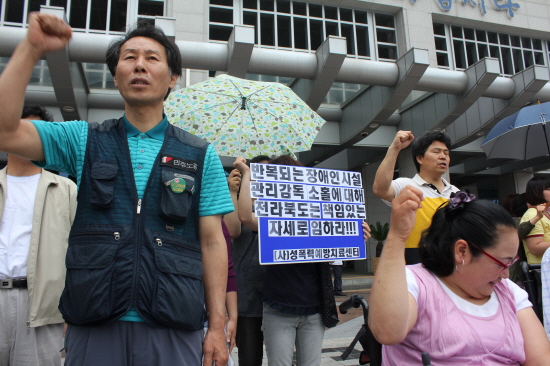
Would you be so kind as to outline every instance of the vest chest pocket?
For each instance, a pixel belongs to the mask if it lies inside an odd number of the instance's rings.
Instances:
[[[164,219],[172,223],[177,223],[185,221],[188,217],[192,205],[195,186],[195,173],[177,171],[163,166],[161,174],[163,186],[161,192],[161,196],[159,210],[159,215]]]
[[[92,190],[90,199],[90,203],[96,207],[102,209],[107,209],[111,207],[114,194],[115,179],[118,172],[118,166],[116,162],[97,160],[93,165],[91,170],[92,186]]]

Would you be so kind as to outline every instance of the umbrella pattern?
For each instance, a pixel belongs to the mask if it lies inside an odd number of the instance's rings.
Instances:
[[[164,104],[165,113],[171,123],[203,138],[214,145],[218,154],[226,156],[242,156],[250,158],[260,155],[267,155],[271,157],[302,151],[309,150],[315,138],[325,121],[288,87],[279,83],[252,81],[225,75],[221,75],[215,78],[172,92]]]

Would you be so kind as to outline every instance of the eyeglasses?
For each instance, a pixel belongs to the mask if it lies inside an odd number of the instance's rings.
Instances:
[[[488,257],[492,260],[497,264],[502,267],[502,268],[499,273],[500,274],[506,270],[507,269],[508,269],[520,259],[519,256],[516,255],[511,261],[506,264],[497,259],[484,251],[481,249],[476,245],[470,242],[467,243],[472,246],[478,250],[483,254]]]

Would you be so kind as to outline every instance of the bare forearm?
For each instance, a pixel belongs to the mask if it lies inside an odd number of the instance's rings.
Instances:
[[[237,192],[230,192],[234,208],[234,211],[224,216],[224,221],[229,231],[231,238],[236,238],[240,235],[241,227],[241,223],[239,219],[238,213],[238,209]]]
[[[227,279],[227,265],[228,259],[226,246],[222,235],[221,239],[202,246],[203,270],[203,280],[205,292],[206,307],[209,315],[209,328],[214,329],[223,329],[225,318],[225,309],[224,309]]]
[[[370,308],[369,324],[375,336],[381,343],[388,344],[397,343],[404,339],[407,333],[407,329],[409,309],[409,296],[406,281],[404,254],[404,244],[398,240],[389,236],[385,243],[371,292],[369,304]]]
[[[236,291],[226,292],[226,308],[229,320],[233,320],[236,321],[238,317],[238,310],[237,293]]]
[[[34,67],[36,63],[41,57],[41,53],[32,46],[24,39],[17,47],[10,59],[4,70],[0,75],[0,104],[3,106],[0,109],[0,136],[7,137],[7,134],[16,131],[19,125],[23,106],[26,88],[30,79]]]
[[[394,198],[393,196],[393,192],[391,189],[391,183],[393,179],[396,162],[400,151],[390,146],[386,155],[382,162],[377,170],[374,181],[373,186],[373,193],[380,198],[390,201]]]
[[[241,222],[251,230],[257,231],[257,219],[252,211],[252,202],[250,194],[250,173],[251,172],[247,171],[242,173],[241,189],[238,201],[239,218]]]
[[[541,241],[535,244],[529,243],[528,242],[528,247],[530,252],[534,255],[538,257],[542,257],[543,256],[545,251],[550,247],[550,241]]]

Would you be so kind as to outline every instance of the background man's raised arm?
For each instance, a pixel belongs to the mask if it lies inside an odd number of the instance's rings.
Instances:
[[[15,155],[34,160],[44,161],[44,156],[40,139],[37,130],[31,122],[20,120],[27,85],[30,79],[35,64],[45,53],[58,51],[64,47],[71,37],[72,32],[70,27],[61,19],[50,14],[42,14],[34,12],[29,15],[29,26],[26,38],[18,45],[6,67],[0,76],[0,118],[0,150]]]
[[[392,143],[388,149],[387,153],[380,165],[376,173],[373,188],[373,193],[378,197],[391,202],[395,196],[395,191],[391,184],[393,179],[396,162],[400,151],[410,145],[414,138],[412,132],[408,131],[398,131]]]

